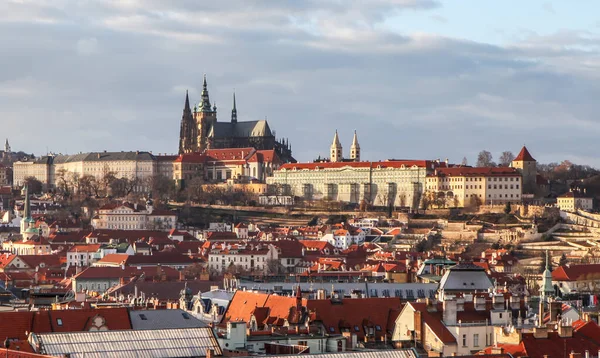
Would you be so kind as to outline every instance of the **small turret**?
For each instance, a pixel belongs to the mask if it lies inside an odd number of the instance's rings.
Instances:
[[[350,148],[350,159],[354,161],[360,161],[360,146],[358,142],[356,130],[355,130],[352,144]]]

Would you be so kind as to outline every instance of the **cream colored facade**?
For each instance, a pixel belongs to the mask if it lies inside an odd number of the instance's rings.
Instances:
[[[99,209],[96,217],[92,219],[92,226],[96,229],[144,230],[161,230],[168,231],[175,228],[177,220],[177,215],[169,211],[155,211],[150,205],[146,206],[128,203],[124,203],[119,205],[107,205]]]
[[[561,211],[566,211],[575,212],[576,210],[580,210],[591,211],[593,208],[593,198],[584,196],[584,195],[577,192],[572,192],[572,191],[557,197],[557,205]]]
[[[156,159],[150,152],[98,152],[96,153],[85,153],[74,155],[64,155],[46,156],[36,160],[14,163],[14,172],[13,185],[18,187],[23,185],[24,179],[29,176],[33,176],[42,182],[46,189],[56,188],[57,184],[63,174],[68,180],[75,176],[93,175],[96,179],[101,179],[108,173],[112,173],[118,178],[137,179],[139,184],[134,191],[145,191],[149,178],[156,173]]]
[[[50,166],[47,161],[48,157],[43,157],[37,160],[27,161],[18,161],[13,164],[13,187],[22,187],[24,184],[25,178],[30,177],[34,177],[42,183],[44,190],[50,188],[51,183]]]
[[[437,198],[447,206],[457,206],[462,207],[470,205],[476,202],[487,205],[502,204],[507,202],[516,203],[522,200],[522,178],[520,172],[514,168],[484,168],[456,167],[454,168],[440,168],[428,176],[426,182],[426,196],[432,202]]]
[[[386,206],[391,205],[415,208],[420,207],[427,176],[440,166],[445,164],[438,161],[429,161],[422,160],[418,161],[347,162],[299,163],[285,164],[275,171],[273,177],[267,179],[268,184],[282,186],[284,195],[291,195],[303,197],[308,200],[328,200],[353,203],[367,202],[376,206]]]

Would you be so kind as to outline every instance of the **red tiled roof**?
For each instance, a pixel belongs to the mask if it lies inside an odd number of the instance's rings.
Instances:
[[[563,281],[594,280],[600,279],[600,264],[586,264],[582,265],[578,265],[560,266],[552,272],[552,279],[558,281]]]
[[[435,162],[426,160],[390,160],[392,161],[370,162],[333,162],[311,163],[291,163],[283,164],[279,169],[293,170],[294,168],[297,170],[307,169],[311,170],[320,169],[338,169],[346,167],[359,168],[395,168],[400,168],[403,166],[409,168],[413,166],[430,168],[434,165],[438,165]]]
[[[99,249],[101,245],[99,244],[88,244],[82,245],[84,244],[80,245],[76,245],[72,246],[69,250],[69,252],[97,252]]]
[[[207,159],[206,155],[202,153],[189,153],[185,154],[182,154],[177,157],[174,161],[175,162],[196,163],[200,164],[201,163],[205,163]]]
[[[18,259],[19,258],[31,268],[34,269],[38,266],[51,267],[60,267],[62,264],[59,256],[55,255],[18,255]]]
[[[526,146],[523,146],[521,150],[517,156],[514,160],[515,161],[535,161],[535,160],[531,155],[527,149]]]
[[[97,315],[102,316],[105,320],[105,324],[109,330],[125,330],[132,329],[127,308],[109,308],[105,309],[54,310],[48,310],[19,312],[0,312],[0,339],[11,338],[26,340],[27,338],[26,332],[31,333],[70,332],[90,330],[92,318]]]
[[[359,299],[342,299],[338,301],[333,301],[328,299],[322,300],[308,300],[307,305],[309,311],[314,312],[316,321],[321,321],[329,334],[340,334],[340,328],[339,324],[342,319],[348,324],[353,327],[358,326],[359,330],[357,331],[353,328],[352,332],[357,334],[360,340],[365,336],[363,325],[366,323],[374,328],[374,332],[382,336],[387,333],[385,330],[388,325],[388,318],[390,313],[401,308],[402,304],[399,298],[361,298]],[[381,330],[375,330],[378,325]]]
[[[447,176],[451,177],[472,176],[516,176],[520,174],[516,168],[506,167],[453,167],[451,168],[438,168],[435,173],[428,175],[431,176],[443,177]]]

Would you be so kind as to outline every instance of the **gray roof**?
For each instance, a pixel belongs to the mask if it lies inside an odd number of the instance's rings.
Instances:
[[[400,297],[405,298],[409,297],[420,298],[425,298],[430,297],[437,291],[438,283],[367,283],[363,282],[347,283],[318,282],[308,283],[297,283],[275,282],[265,283],[243,282],[239,282],[239,288],[245,287],[248,290],[255,290],[261,292],[273,292],[281,290],[284,293],[294,292],[299,284],[302,291],[316,293],[318,289],[323,289],[329,295],[332,288],[338,293],[342,293],[349,296],[353,291],[357,292],[361,292],[372,297],[382,297],[387,292],[392,297]],[[418,296],[420,292],[422,297]]]
[[[305,354],[293,355],[294,358],[376,358],[380,357],[399,358],[415,358],[420,357],[413,348],[409,349],[385,350],[364,351],[356,352],[331,353],[315,354]]]
[[[136,152],[95,152],[83,153],[72,155],[58,155],[54,156],[53,161],[56,164],[78,162],[84,161],[88,162],[101,161],[152,161],[156,159],[151,153],[138,151]]]
[[[33,345],[40,344],[40,353],[56,356],[61,356],[67,354],[72,358],[83,358],[136,357],[205,357],[208,349],[213,349],[216,355],[221,355],[222,352],[211,328],[201,328],[169,329],[80,332],[32,334]]]
[[[240,137],[265,137],[272,136],[272,133],[266,120],[260,120],[256,121],[249,121],[233,123],[229,122],[216,122],[211,128],[208,135],[210,137],[217,138]]]
[[[494,286],[492,281],[483,268],[472,264],[459,264],[446,270],[440,282],[439,290],[454,291],[485,291]]]
[[[133,330],[169,329],[190,328],[199,328],[208,327],[205,323],[180,309],[168,309],[166,310],[133,310],[129,312]]]

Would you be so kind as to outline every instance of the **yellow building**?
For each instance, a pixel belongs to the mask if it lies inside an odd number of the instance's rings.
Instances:
[[[577,190],[571,190],[557,198],[557,204],[560,210],[565,211],[575,212],[576,210],[580,210],[589,211],[593,209],[593,198],[587,196],[585,192],[581,192]]]
[[[432,173],[428,175],[426,182],[426,196],[431,204],[436,203],[443,206],[456,206],[460,207],[485,204],[489,205],[502,204],[507,202],[516,203],[522,201],[522,181],[520,172],[514,168],[501,167],[497,168],[481,167],[454,167],[452,168],[438,168]]]
[[[437,168],[447,164],[443,162],[422,160],[390,160],[377,162],[335,162],[291,163],[285,164],[275,171],[272,177],[267,179],[268,184],[281,186],[283,195],[303,197],[308,200],[327,200],[354,203],[359,203],[363,201],[376,206],[398,206],[416,208],[421,206],[421,195],[424,191],[426,177]]]

